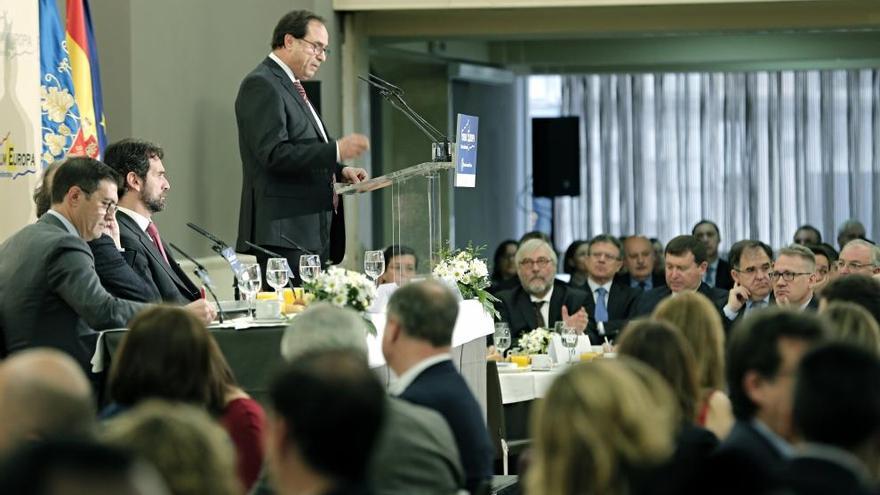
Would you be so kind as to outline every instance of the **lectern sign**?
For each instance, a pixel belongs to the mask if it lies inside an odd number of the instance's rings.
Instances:
[[[456,171],[455,176],[455,187],[475,187],[476,179],[477,146],[478,124],[478,117],[461,114],[457,114],[457,144],[455,158]]]

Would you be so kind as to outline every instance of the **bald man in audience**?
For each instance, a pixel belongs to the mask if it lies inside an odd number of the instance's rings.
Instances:
[[[862,239],[856,239],[848,242],[841,251],[837,263],[839,276],[844,276],[852,274],[875,275],[880,273],[880,247],[872,243]]]
[[[616,279],[633,288],[637,288],[643,291],[647,291],[666,285],[665,276],[654,272],[658,261],[651,241],[646,237],[637,235],[628,237],[623,241],[624,255],[624,266],[626,272],[617,276]]]
[[[800,310],[807,310],[814,311],[818,309],[818,298],[814,297],[813,287],[817,281],[815,258],[814,254],[807,248],[800,245],[794,244],[779,250],[770,276],[773,281],[773,292],[777,305]]]
[[[71,357],[57,350],[45,348],[37,348],[20,352],[0,363],[0,456],[25,443],[57,437],[91,437],[95,423],[96,410],[90,384],[81,368]]]
[[[866,239],[866,230],[864,225],[856,219],[849,219],[842,223],[838,230],[837,239],[838,245],[841,250],[844,248],[847,243],[855,239]]]

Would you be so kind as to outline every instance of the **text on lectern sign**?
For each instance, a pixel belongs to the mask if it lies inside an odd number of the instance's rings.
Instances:
[[[456,169],[455,180],[455,187],[475,187],[476,179],[478,122],[478,117],[462,114],[457,114],[457,140],[455,160]]]

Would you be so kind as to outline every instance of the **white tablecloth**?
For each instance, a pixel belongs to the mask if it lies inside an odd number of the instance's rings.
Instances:
[[[559,367],[549,371],[503,372],[499,373],[499,377],[501,388],[502,403],[507,404],[533,400],[544,396],[552,383],[564,369],[564,367]]]

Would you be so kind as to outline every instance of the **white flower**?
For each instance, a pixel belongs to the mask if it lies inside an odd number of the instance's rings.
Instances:
[[[42,110],[48,114],[50,120],[59,123],[64,122],[68,112],[75,102],[73,97],[66,89],[60,90],[56,87],[50,87],[47,92],[41,91],[42,97]]]
[[[60,155],[63,153],[67,143],[67,137],[57,134],[53,134],[49,133],[49,134],[44,135],[44,142],[47,148],[49,153],[54,156]]]

